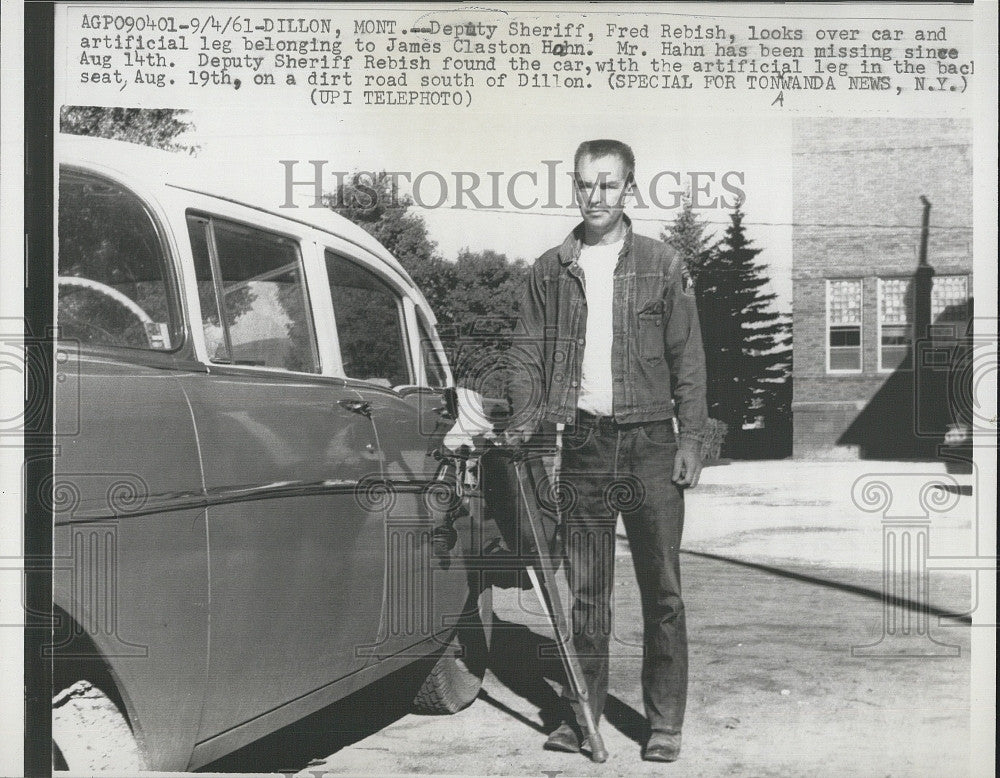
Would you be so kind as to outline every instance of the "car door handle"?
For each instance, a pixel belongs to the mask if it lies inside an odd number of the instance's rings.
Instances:
[[[371,417],[371,406],[369,402],[361,400],[348,399],[338,400],[338,404],[349,411],[354,412],[369,418]]]

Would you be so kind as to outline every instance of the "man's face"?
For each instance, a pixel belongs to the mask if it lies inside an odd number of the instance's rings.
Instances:
[[[588,228],[601,236],[614,229],[622,219],[624,211],[624,204],[629,185],[625,162],[617,155],[594,157],[585,154],[579,161],[575,170],[575,184],[578,201],[583,219]]]

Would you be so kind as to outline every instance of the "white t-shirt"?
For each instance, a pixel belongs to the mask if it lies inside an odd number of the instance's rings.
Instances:
[[[613,311],[613,280],[614,270],[624,242],[624,238],[616,243],[582,247],[578,262],[584,274],[587,305],[587,319],[582,367],[582,376],[578,404],[579,409],[600,416],[611,416],[613,411],[612,373]]]

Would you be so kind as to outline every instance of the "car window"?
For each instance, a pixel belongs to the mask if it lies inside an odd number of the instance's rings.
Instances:
[[[58,251],[58,301],[57,320],[61,337],[95,345],[166,351],[176,348],[180,340],[179,318],[173,301],[169,262],[156,223],[142,201],[133,193],[116,183],[94,175],[64,170],[59,180]]]
[[[418,325],[421,347],[421,356],[423,360],[428,385],[437,388],[447,386],[447,375],[439,354],[435,347],[434,342],[430,334],[430,329],[422,315],[418,315]]]
[[[188,214],[188,223],[209,358],[214,362],[278,368],[299,372],[318,373],[320,369],[313,324],[309,307],[299,246],[295,240],[256,228],[201,214]]]
[[[395,386],[412,383],[407,354],[402,302],[400,295],[387,283],[374,273],[328,250],[325,257],[344,370],[348,377],[361,379],[386,386]]]

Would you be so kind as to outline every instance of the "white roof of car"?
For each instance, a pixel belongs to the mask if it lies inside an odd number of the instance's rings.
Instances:
[[[150,184],[176,187],[235,202],[333,234],[358,246],[387,263],[400,274],[417,290],[411,278],[396,258],[364,229],[327,208],[298,207],[294,209],[279,209],[277,202],[264,204],[260,195],[260,182],[234,176],[231,166],[225,168],[218,162],[207,163],[195,157],[122,141],[91,137],[59,134],[54,148],[57,163],[99,168],[111,172],[117,172],[126,179],[140,179]]]

